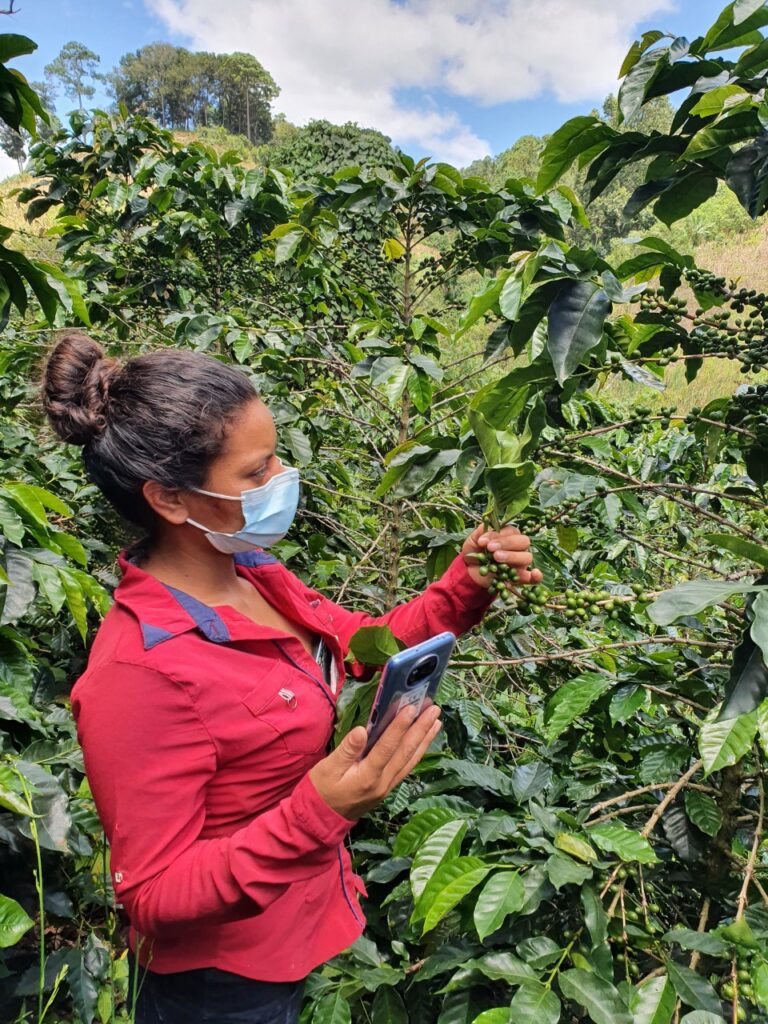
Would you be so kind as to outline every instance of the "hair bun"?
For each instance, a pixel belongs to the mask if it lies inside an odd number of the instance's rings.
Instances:
[[[105,356],[103,349],[83,332],[70,331],[60,337],[49,358],[44,371],[42,393],[43,405],[54,429],[62,440],[85,446],[103,432],[107,424],[107,408],[109,384],[119,370],[118,363]]]

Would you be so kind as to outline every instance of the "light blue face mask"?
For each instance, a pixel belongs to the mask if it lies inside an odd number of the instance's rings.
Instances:
[[[221,499],[241,502],[244,525],[233,533],[214,531],[188,517],[186,522],[204,531],[208,540],[218,551],[228,554],[240,553],[260,548],[268,548],[284,537],[293,522],[299,501],[299,473],[297,469],[288,467],[270,479],[265,485],[246,490],[236,497],[194,488],[197,493]]]

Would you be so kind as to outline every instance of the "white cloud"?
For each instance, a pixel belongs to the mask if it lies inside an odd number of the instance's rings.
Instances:
[[[398,145],[462,165],[488,153],[490,147],[450,108],[451,97],[485,106],[552,94],[560,101],[594,102],[616,87],[616,73],[638,23],[673,8],[673,0],[219,0],[144,0],[150,10],[197,48],[224,52],[241,49],[252,53],[270,70],[282,91],[276,106],[296,123],[319,117],[338,122],[350,120],[385,131]],[[417,90],[423,100],[402,100],[402,90]]]

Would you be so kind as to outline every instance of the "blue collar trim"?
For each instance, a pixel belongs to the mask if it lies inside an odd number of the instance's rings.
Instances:
[[[214,609],[186,593],[167,584],[163,584],[167,591],[173,596],[192,619],[197,627],[209,641],[220,643],[230,641],[230,633],[223,620]]]
[[[161,643],[177,635],[165,629],[147,623],[141,622],[140,624],[145,650],[149,650]]]
[[[234,561],[236,565],[251,568],[269,564],[273,564],[278,561],[276,557],[262,550],[256,550],[252,551],[238,553],[234,555]]]

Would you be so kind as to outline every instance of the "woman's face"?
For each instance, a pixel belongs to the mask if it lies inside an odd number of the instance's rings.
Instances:
[[[238,498],[243,491],[262,486],[284,469],[275,453],[276,432],[271,413],[260,399],[254,397],[230,423],[222,452],[211,464],[202,485],[202,489]],[[236,502],[219,499],[191,492],[184,498],[189,511],[189,516],[212,530],[224,532],[235,532],[243,526],[242,507]]]

